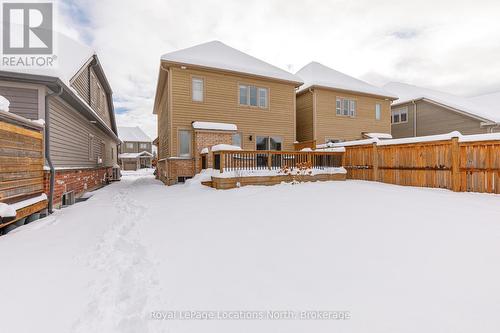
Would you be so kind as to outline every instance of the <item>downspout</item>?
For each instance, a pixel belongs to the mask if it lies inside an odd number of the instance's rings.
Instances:
[[[414,137],[418,136],[417,135],[417,105],[415,101],[416,100],[412,100],[412,102],[414,106],[414,112],[413,127]]]
[[[63,90],[62,86],[58,85],[60,91],[50,93],[45,96],[45,157],[49,166],[50,170],[50,182],[48,202],[48,210],[49,214],[53,214],[53,200],[55,181],[55,169],[52,162],[51,158],[50,149],[50,114],[49,99],[54,96],[59,96],[62,94]]]

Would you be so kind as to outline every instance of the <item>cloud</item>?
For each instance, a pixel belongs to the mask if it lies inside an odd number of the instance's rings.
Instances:
[[[156,119],[152,112],[160,56],[165,53],[211,40],[217,39],[252,55],[285,69],[296,71],[313,59],[336,69],[377,84],[383,84],[389,81],[401,81],[468,95],[492,91],[500,86],[500,20],[496,19],[500,8],[499,2],[486,0],[470,3],[445,0],[427,0],[408,2],[388,0],[372,1],[367,0],[355,1],[299,1],[281,0],[233,1],[211,0],[200,1],[180,0],[150,0],[146,1],[128,0],[75,0],[64,2],[61,6],[60,24],[66,31],[91,44],[97,51],[113,89],[118,112],[117,120],[120,125],[139,125],[153,138],[156,134]]]

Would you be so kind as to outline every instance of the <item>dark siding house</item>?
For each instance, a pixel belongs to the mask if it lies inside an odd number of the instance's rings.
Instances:
[[[9,68],[3,67],[0,73],[0,94],[9,100],[11,113],[33,120],[42,119],[45,123],[45,165],[46,191],[49,197],[49,208],[70,202],[85,192],[101,186],[118,174],[113,168],[118,168],[117,159],[119,141],[115,121],[112,98],[112,91],[97,55],[87,47],[62,35],[58,35],[58,46],[55,50],[59,63],[53,68],[41,68],[29,69],[13,67]]]

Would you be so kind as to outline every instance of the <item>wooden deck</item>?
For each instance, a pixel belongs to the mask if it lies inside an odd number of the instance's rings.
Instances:
[[[342,168],[344,151],[325,151],[321,152],[305,151],[257,151],[237,150],[235,151],[227,151],[213,152],[211,157],[212,167],[217,172],[212,176],[212,180],[204,184],[219,189],[227,189],[250,185],[273,185],[285,182],[300,182],[346,180],[346,175]],[[202,161],[210,160],[205,156]],[[204,162],[204,167],[208,164]]]

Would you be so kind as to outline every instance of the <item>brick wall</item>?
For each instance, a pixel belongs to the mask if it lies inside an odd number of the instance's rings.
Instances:
[[[95,169],[62,170],[56,170],[55,180],[54,195],[53,202],[55,206],[59,206],[61,203],[63,193],[71,191],[74,191],[76,198],[87,191],[96,189],[103,186],[106,173],[112,174],[112,168],[97,168]],[[50,172],[46,171],[44,175],[44,191],[48,196],[50,185]]]
[[[210,148],[215,145],[220,144],[232,144],[232,136],[233,132],[221,132],[199,131],[195,131],[194,136],[195,148],[194,152],[196,171],[199,172],[201,171],[201,158],[200,153],[203,148]],[[208,154],[207,166],[212,168],[212,154]]]

